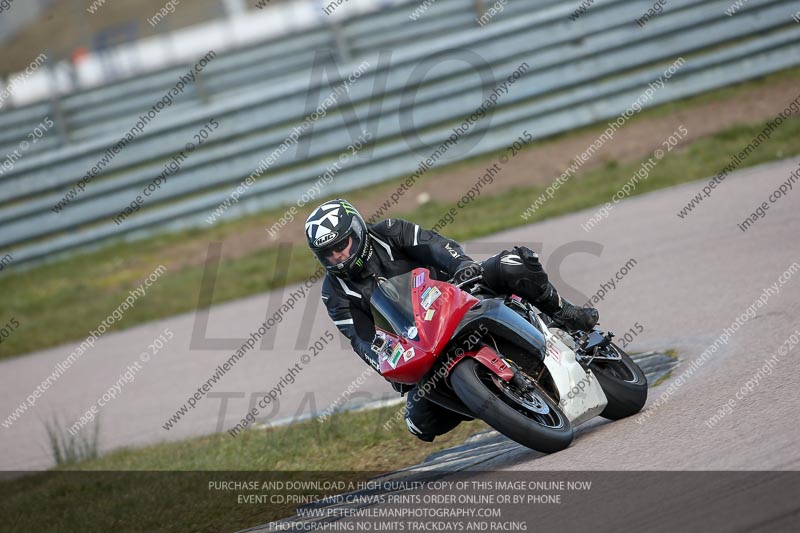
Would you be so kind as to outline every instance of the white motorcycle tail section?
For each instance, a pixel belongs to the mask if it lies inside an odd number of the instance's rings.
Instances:
[[[608,401],[599,383],[591,370],[586,370],[577,362],[574,351],[564,344],[557,336],[550,332],[541,321],[542,329],[546,332],[547,352],[544,362],[546,367],[550,373],[560,396],[559,406],[567,418],[576,426],[600,414],[606,406]]]

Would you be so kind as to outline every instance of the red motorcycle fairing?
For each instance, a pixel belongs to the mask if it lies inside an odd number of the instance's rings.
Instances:
[[[376,330],[385,336],[389,344],[380,359],[380,373],[392,381],[408,384],[415,384],[430,370],[440,353],[451,339],[452,335],[463,317],[479,300],[468,293],[448,283],[431,279],[426,268],[418,268],[407,274],[393,278],[389,282],[410,276],[410,293],[413,315],[413,326],[402,332],[391,331],[376,325]],[[398,294],[402,298],[408,298],[409,294]],[[373,313],[381,312],[373,306]],[[397,286],[404,287],[398,281]]]

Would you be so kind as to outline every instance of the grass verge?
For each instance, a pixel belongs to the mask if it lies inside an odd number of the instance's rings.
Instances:
[[[209,489],[209,481],[332,479],[358,482],[375,475],[419,463],[429,454],[462,443],[467,436],[488,427],[481,421],[465,422],[433,443],[423,443],[408,433],[402,418],[388,429],[383,427],[403,406],[391,406],[373,410],[337,413],[323,423],[314,420],[263,430],[249,430],[235,438],[220,434],[171,443],[165,443],[134,450],[124,449],[103,457],[8,481],[0,481],[0,514],[15,531],[233,531],[291,515],[298,504],[239,504],[238,494],[264,494],[270,491],[226,491]]]

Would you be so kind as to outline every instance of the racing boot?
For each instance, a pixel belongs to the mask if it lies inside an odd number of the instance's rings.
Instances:
[[[567,328],[573,330],[591,331],[597,323],[599,319],[599,314],[596,308],[589,308],[577,307],[565,299],[561,298],[554,286],[549,282],[545,285],[543,294],[538,298],[534,300],[534,304],[558,322]]]

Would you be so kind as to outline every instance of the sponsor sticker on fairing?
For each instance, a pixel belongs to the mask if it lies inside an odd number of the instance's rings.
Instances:
[[[429,287],[430,291],[428,293],[426,289],[427,294],[423,293],[421,305],[426,310],[430,308],[433,303],[437,300],[442,293],[437,287]]]
[[[424,320],[426,321],[430,321],[433,317],[435,313],[436,312],[432,309],[428,309],[425,315],[424,316]]]
[[[404,352],[402,345],[398,342],[395,346],[391,355],[388,360],[389,365],[394,369],[397,365],[400,358]]]
[[[415,352],[413,347],[411,347],[403,353],[403,357],[404,361],[408,361],[414,357],[415,356]]]
[[[413,287],[415,288],[421,286],[424,282],[425,277],[424,272],[422,272],[415,276],[414,281]]]

